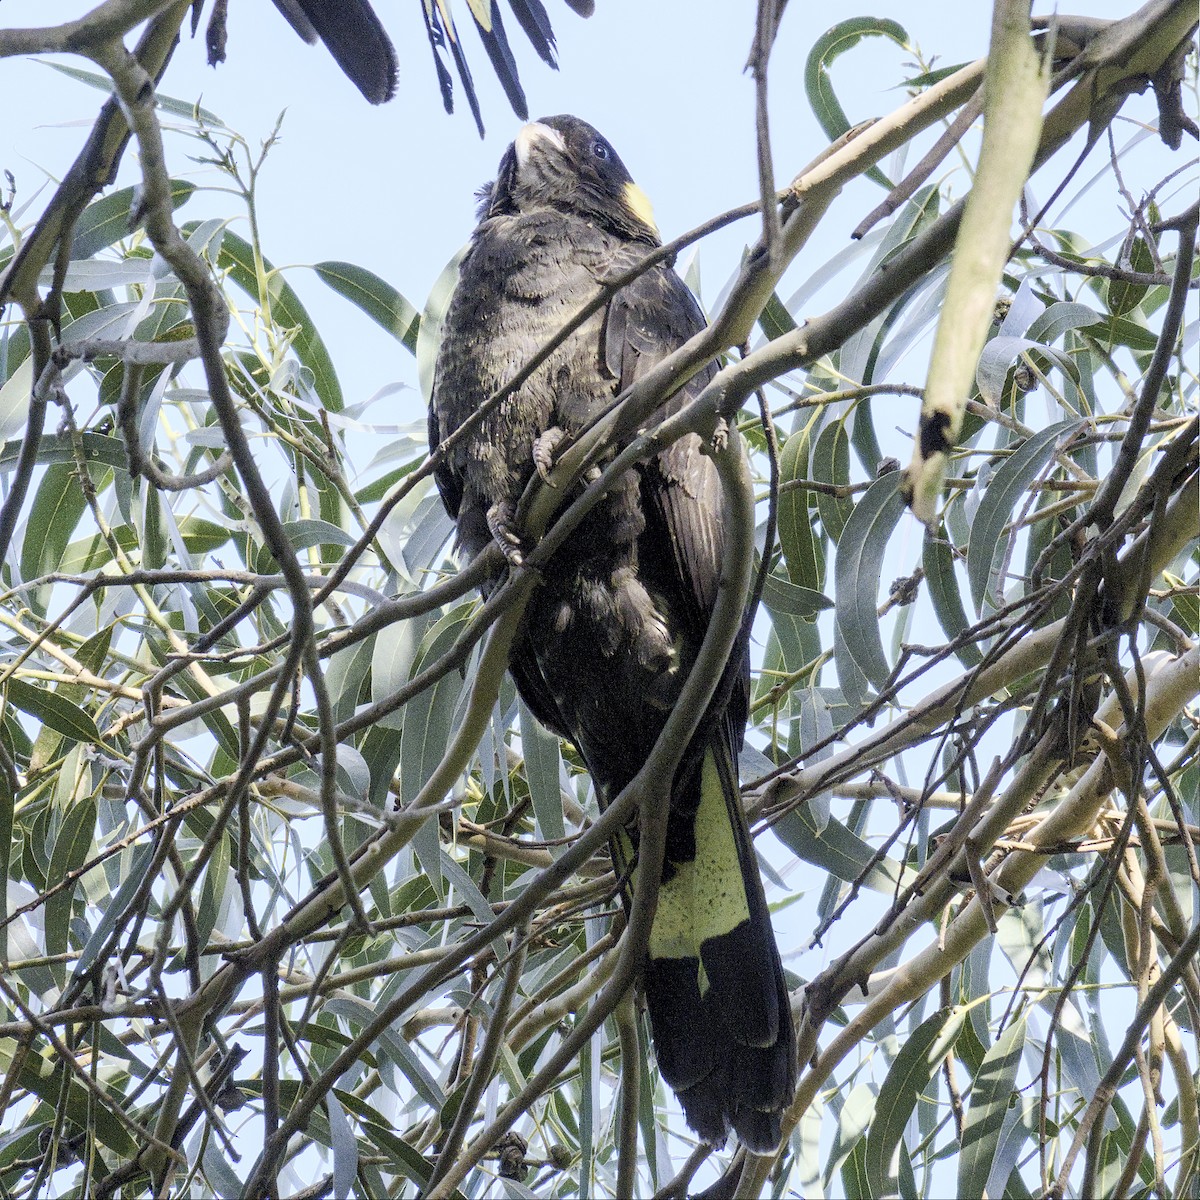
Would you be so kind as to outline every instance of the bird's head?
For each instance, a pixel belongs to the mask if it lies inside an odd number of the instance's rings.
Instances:
[[[497,178],[485,193],[481,207],[483,216],[529,212],[548,208],[571,212],[624,237],[658,244],[659,239],[649,199],[633,180],[611,144],[589,124],[571,115],[549,116],[523,126],[501,160]]]

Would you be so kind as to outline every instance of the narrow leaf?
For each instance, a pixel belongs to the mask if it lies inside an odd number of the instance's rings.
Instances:
[[[849,456],[850,440],[846,419],[826,425],[817,438],[812,457],[812,479],[836,486],[843,486],[849,483]],[[818,490],[815,494],[816,505],[823,527],[833,541],[837,542],[853,508],[853,501],[848,497],[839,497]]]
[[[991,592],[994,601],[998,603],[1003,590],[992,577],[994,564],[1001,558],[1008,541],[1003,531],[1012,519],[1020,497],[1044,468],[1060,439],[1078,423],[1065,420],[1031,436],[1000,465],[984,493],[972,525],[967,552],[967,572],[976,612],[981,613],[985,597]]]
[[[967,630],[970,625],[963,605],[960,584],[954,565],[954,557],[947,539],[948,535],[944,525],[940,532],[926,538],[923,549],[923,567],[930,598],[938,621],[948,641],[952,641]],[[966,643],[958,648],[957,655],[967,667],[973,666],[981,660],[981,653],[975,643]]]
[[[800,858],[849,882],[865,876],[864,883],[874,890],[889,893],[894,891],[900,878],[911,878],[913,873],[888,857],[877,862],[875,849],[836,819],[830,818],[820,828],[808,808],[799,808],[787,814],[773,826],[777,837]]]
[[[279,326],[296,329],[292,345],[300,362],[313,372],[317,394],[326,408],[339,413],[345,405],[332,359],[310,316],[292,287],[268,260],[263,259],[263,266],[268,278],[269,299],[273,319]],[[258,304],[267,298],[260,297],[253,250],[250,244],[227,228],[222,240],[217,265],[227,271],[231,279]],[[183,233],[189,237],[200,224],[195,222],[184,225]]]
[[[74,968],[72,978],[77,980],[87,975],[101,950],[114,930],[137,891],[145,881],[144,873],[153,854],[154,847],[148,843],[142,843],[121,857],[128,867],[118,890],[104,905],[100,919],[87,941]]]
[[[47,882],[51,886],[59,884],[86,862],[91,851],[96,818],[96,801],[81,798],[67,808],[51,853]],[[69,929],[75,882],[49,897],[45,904],[45,942],[47,955],[51,956],[65,953],[69,947]]]
[[[339,1200],[345,1200],[350,1196],[358,1170],[358,1153],[357,1142],[341,1104],[331,1089],[325,1096],[325,1107],[329,1123],[331,1148],[333,1160],[333,1195]]]
[[[565,834],[559,779],[561,757],[558,739],[547,731],[521,701],[519,706],[521,742],[525,760],[526,778],[536,818],[540,837],[545,840],[562,839]]]
[[[874,1195],[899,1195],[899,1152],[904,1131],[920,1097],[936,1069],[953,1045],[965,1019],[965,1011],[943,1008],[925,1020],[903,1044],[881,1086],[873,1120],[867,1137],[865,1164],[867,1178],[872,1181]]]
[[[815,592],[820,592],[824,581],[824,560],[813,531],[808,489],[801,486],[787,487],[804,480],[809,476],[810,425],[793,433],[786,441],[780,456],[780,484],[784,488],[779,495],[778,514],[779,540],[791,583]]]
[[[76,224],[70,254],[72,260],[89,258],[132,232],[130,222],[132,206],[135,198],[135,188],[127,187],[96,200],[85,209]],[[172,208],[180,208],[196,190],[195,184],[183,180],[171,179],[170,184]]]
[[[1025,1021],[1020,1019],[1012,1022],[997,1041],[986,1053],[974,1080],[969,1108],[965,1120],[959,1161],[957,1194],[961,1200],[983,1199],[1008,1106],[1018,1100],[1014,1087],[1025,1036]]]
[[[840,22],[825,32],[812,47],[805,67],[805,85],[807,95],[815,116],[832,143],[850,128],[850,123],[835,93],[829,74],[830,67],[835,59],[858,44],[865,37],[880,36],[889,38],[904,50],[908,48],[909,37],[904,28],[894,21],[868,17],[858,17]],[[866,175],[889,190],[892,185],[879,169],[873,167]]]
[[[774,574],[770,574],[766,577],[762,602],[772,611],[786,613],[809,621],[819,612],[833,607],[833,601],[821,592],[792,583]]]
[[[325,283],[358,307],[415,354],[421,315],[400,292],[371,271],[347,262],[326,261],[315,264],[313,268]]]
[[[67,698],[52,690],[17,678],[10,678],[1,689],[10,705],[38,719],[45,726],[73,740],[96,744],[102,741],[101,735],[92,717],[84,710]]]
[[[904,509],[904,503],[897,489],[900,473],[893,471],[875,481],[854,508],[842,532],[835,560],[835,605],[839,642],[860,671],[877,689],[885,686],[891,669],[883,652],[877,607],[880,576],[888,540]]]

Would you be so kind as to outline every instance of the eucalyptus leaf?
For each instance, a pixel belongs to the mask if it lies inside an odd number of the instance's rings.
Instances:
[[[863,675],[878,689],[885,687],[891,670],[883,651],[877,608],[881,572],[888,540],[905,507],[898,490],[899,472],[893,471],[875,481],[855,506],[844,526],[835,559],[835,606],[839,644]]]

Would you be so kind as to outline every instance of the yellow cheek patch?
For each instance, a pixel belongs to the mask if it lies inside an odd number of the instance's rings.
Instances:
[[[654,217],[652,205],[646,193],[635,183],[631,182],[625,183],[624,192],[624,201],[628,209],[642,222],[658,235],[658,230]]]

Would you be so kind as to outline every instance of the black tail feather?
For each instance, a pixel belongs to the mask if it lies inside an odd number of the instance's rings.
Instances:
[[[671,839],[678,845],[690,844],[694,862],[667,862],[666,879],[695,868],[696,930],[707,930],[702,907],[710,896],[723,912],[741,905],[745,918],[725,932],[697,932],[698,954],[650,955],[644,973],[644,988],[658,1066],[663,1077],[680,1098],[688,1123],[705,1142],[722,1144],[731,1126],[748,1149],[763,1153],[776,1149],[781,1137],[781,1114],[795,1092],[796,1046],[787,987],[733,770],[723,741],[709,748],[715,771],[695,772],[694,787],[719,786],[724,804],[673,804],[672,821],[694,820],[696,837]],[[705,838],[728,839],[731,830],[737,863],[725,854],[728,878],[713,879],[702,872]],[[660,891],[660,915],[665,901],[673,909],[663,917],[677,930],[683,922],[678,908],[688,891],[677,886]],[[717,827],[722,818],[729,822],[723,831]]]

